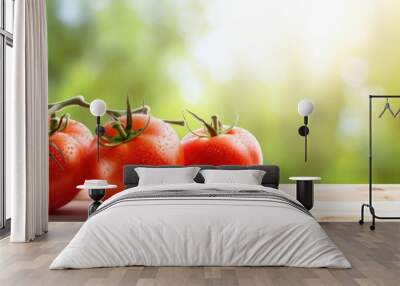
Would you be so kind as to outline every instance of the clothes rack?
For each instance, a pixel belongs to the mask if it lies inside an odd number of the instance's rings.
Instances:
[[[375,230],[375,220],[378,219],[385,220],[389,220],[400,219],[400,217],[394,217],[380,216],[376,215],[375,209],[373,205],[373,198],[372,194],[373,188],[373,182],[372,175],[373,171],[372,169],[373,157],[373,153],[372,146],[373,142],[372,138],[373,132],[373,122],[372,118],[373,104],[373,100],[378,99],[385,99],[387,100],[395,98],[400,99],[400,95],[369,95],[369,199],[368,204],[366,203],[362,204],[361,209],[361,219],[358,221],[361,226],[364,222],[364,209],[365,207],[369,208],[372,218],[372,223],[370,226],[370,230]]]

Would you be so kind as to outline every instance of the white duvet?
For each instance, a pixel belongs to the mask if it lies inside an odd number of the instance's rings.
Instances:
[[[289,205],[255,198],[207,198],[157,198],[127,201],[123,201],[104,209],[87,220],[72,240],[51,264],[49,269],[107,267],[135,265],[156,266],[281,266],[349,268],[350,264],[313,217]],[[178,190],[201,190],[213,188],[220,190],[257,190],[289,196],[278,190],[253,185],[209,184],[180,184],[173,185],[137,187],[126,190],[107,200],[100,208],[131,192]]]

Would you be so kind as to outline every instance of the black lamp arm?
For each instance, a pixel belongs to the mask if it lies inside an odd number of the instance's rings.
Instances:
[[[105,128],[101,125],[100,116],[97,116],[96,119],[96,127],[95,132],[98,137],[100,137],[104,135],[105,133]]]
[[[101,124],[100,116],[96,116],[96,127],[95,132],[97,136],[97,161],[99,161],[100,157],[100,137],[104,135],[105,133],[105,129]]]
[[[304,125],[300,126],[300,128],[298,130],[299,135],[304,137],[305,141],[304,152],[305,162],[307,162],[307,147],[308,143],[307,140],[307,136],[309,133],[309,129],[307,125],[308,125],[308,116],[304,116]]]

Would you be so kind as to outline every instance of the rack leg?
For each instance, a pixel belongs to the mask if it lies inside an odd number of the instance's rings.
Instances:
[[[362,204],[361,209],[361,219],[359,220],[359,224],[362,225],[364,224],[364,208],[366,205],[367,204]]]
[[[370,226],[370,230],[375,230],[375,217],[376,219],[375,211],[373,206],[369,206],[370,212],[372,216],[372,225]]]

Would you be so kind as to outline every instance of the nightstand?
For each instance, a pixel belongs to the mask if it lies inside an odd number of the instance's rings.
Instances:
[[[89,216],[96,211],[98,207],[102,204],[102,200],[105,195],[107,189],[112,189],[118,187],[115,185],[111,185],[107,184],[107,182],[104,184],[99,185],[95,185],[87,184],[87,182],[84,183],[86,184],[77,186],[78,189],[86,189],[88,192],[89,197],[94,201],[89,205],[88,210],[88,216]]]
[[[319,177],[291,177],[288,179],[295,181],[296,181],[296,198],[307,210],[311,210],[313,208],[314,200],[314,181],[318,181],[322,179]]]

